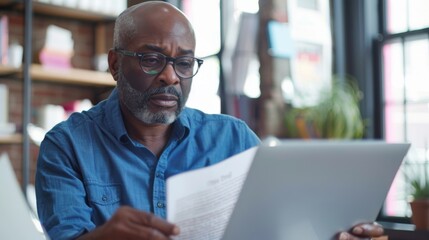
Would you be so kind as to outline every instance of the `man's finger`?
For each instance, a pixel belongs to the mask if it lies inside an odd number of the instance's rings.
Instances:
[[[166,221],[165,220],[154,215],[153,214],[139,211],[138,216],[136,223],[149,227],[156,229],[161,232],[167,236],[173,235],[177,235],[180,233],[180,229],[175,225]]]
[[[357,238],[350,234],[346,232],[341,232],[338,237],[339,240],[357,240]]]
[[[371,223],[373,224],[365,223],[367,224],[362,224],[357,226],[352,229],[352,233],[355,235],[360,236],[373,237],[377,237],[382,236],[383,232],[384,232],[382,226],[376,223]]]
[[[130,222],[128,225],[129,229],[132,229],[131,234],[133,238],[131,239],[139,239],[158,240],[165,240],[170,239],[170,235],[166,235],[157,229],[152,227],[146,226],[141,225],[143,224],[138,224],[134,222]]]

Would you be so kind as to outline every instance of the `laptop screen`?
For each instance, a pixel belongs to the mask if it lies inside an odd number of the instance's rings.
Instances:
[[[314,141],[280,141],[272,146],[263,144],[258,148],[225,232],[223,240],[244,239],[292,239],[321,240],[332,239],[339,231],[346,231],[356,224],[375,220],[400,165],[409,148],[409,144],[390,144],[379,141]]]

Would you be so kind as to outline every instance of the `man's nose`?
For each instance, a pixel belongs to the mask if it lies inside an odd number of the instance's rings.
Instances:
[[[180,83],[180,79],[176,73],[174,67],[173,62],[169,61],[166,65],[163,70],[159,75],[159,77],[158,75],[159,81],[163,82],[166,85],[174,85]]]

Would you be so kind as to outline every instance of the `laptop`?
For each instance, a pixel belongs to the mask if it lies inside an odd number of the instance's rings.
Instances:
[[[387,143],[380,141],[313,141],[277,141],[265,143],[258,148],[222,239],[227,240],[235,240],[239,239],[256,240],[264,239],[275,240],[303,239],[308,240],[323,240],[334,239],[339,232],[348,230],[356,224],[375,220],[381,208],[393,180],[411,144],[394,143]]]
[[[0,154],[0,230],[0,239],[23,239],[40,240],[49,239],[47,235],[45,235],[41,226],[37,218],[33,213],[27,203],[16,178],[11,164],[7,155],[8,154]]]

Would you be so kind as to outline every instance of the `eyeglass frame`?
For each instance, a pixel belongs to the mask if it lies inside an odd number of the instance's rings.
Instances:
[[[200,68],[204,61],[204,60],[197,58],[189,56],[182,56],[174,58],[175,57],[170,57],[158,52],[153,52],[141,53],[127,50],[118,48],[114,48],[113,50],[122,54],[126,56],[134,57],[138,57],[139,59],[139,63],[140,67],[144,73],[151,75],[156,75],[161,73],[165,68],[169,62],[171,62],[173,67],[174,71],[179,78],[184,79],[188,79],[192,78],[198,73]],[[159,55],[164,57],[166,61],[165,62],[164,66],[161,68],[159,72],[153,74],[148,72],[144,70],[141,64],[141,62],[142,58],[146,55],[151,55],[149,54],[154,54]],[[198,67],[196,71],[192,76],[188,77],[184,77],[180,76],[176,70],[175,64],[176,64],[177,59],[181,59],[182,58],[191,58],[198,63]]]

